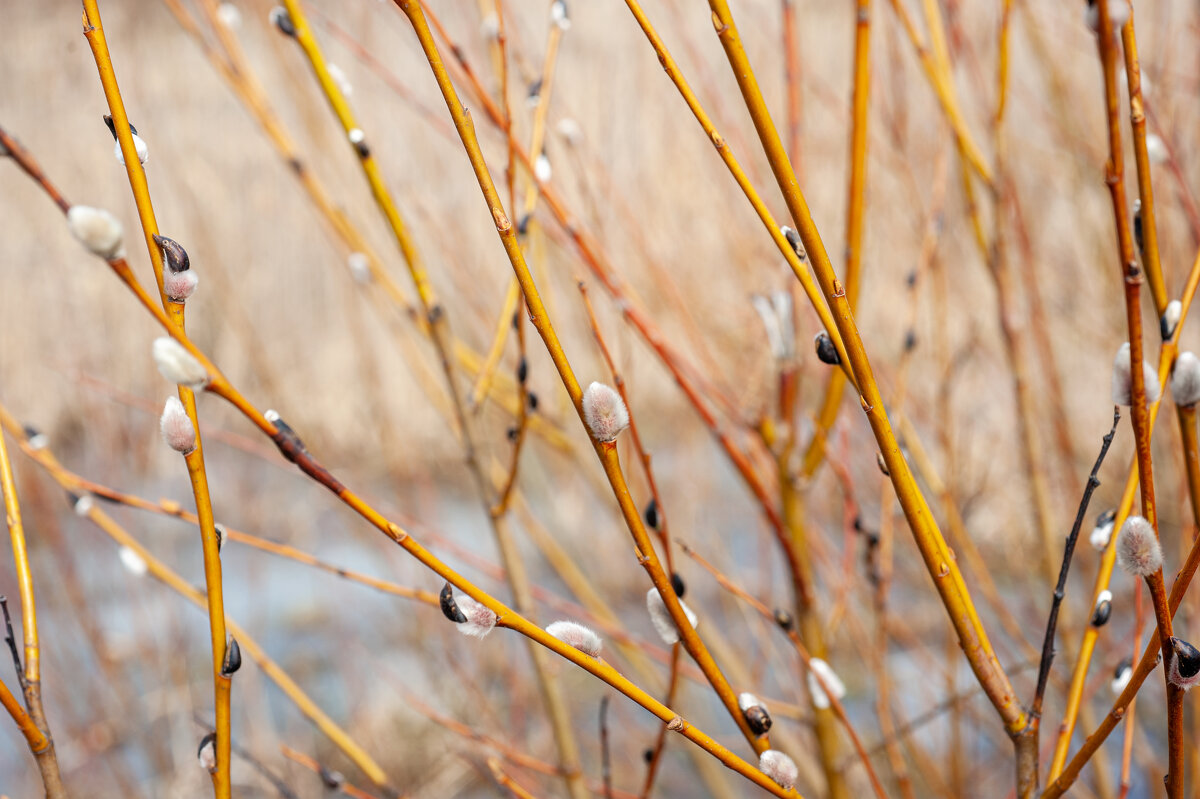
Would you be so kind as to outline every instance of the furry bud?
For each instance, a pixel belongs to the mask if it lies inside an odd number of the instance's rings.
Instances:
[[[545,629],[547,633],[568,645],[594,658],[598,658],[602,647],[602,642],[599,636],[592,630],[575,622],[563,620],[550,623]]]
[[[95,504],[93,496],[85,493],[73,499],[73,510],[76,515],[80,517],[85,517],[89,515]]]
[[[1115,509],[1110,509],[1099,514],[1089,538],[1091,545],[1096,549],[1102,551],[1108,546],[1114,528],[1116,511]]]
[[[1094,608],[1090,623],[1094,627],[1098,628],[1105,625],[1109,619],[1111,614],[1111,607],[1112,593],[1108,590],[1102,590],[1098,596]]]
[[[338,65],[331,62],[327,64],[327,70],[331,78],[337,86],[340,92],[346,97],[352,96],[353,92],[353,87],[345,73]]]
[[[1170,682],[1174,685],[1186,690],[1200,683],[1200,650],[1189,643],[1173,636],[1171,642],[1172,649],[1168,674]]]
[[[216,732],[210,732],[201,739],[197,754],[199,763],[201,767],[211,773],[215,773],[217,769],[217,762],[215,746],[216,736]]]
[[[777,750],[767,749],[761,753],[759,763],[760,770],[780,786],[786,790],[793,788],[798,777],[798,768],[793,760],[785,754]]]
[[[1130,344],[1126,341],[1119,349],[1114,359],[1112,378],[1112,400],[1116,405],[1128,406],[1132,404],[1132,387]],[[1147,360],[1142,362],[1144,384],[1147,403],[1153,403],[1159,398],[1160,390],[1157,373]]]
[[[764,703],[751,693],[741,693],[738,697],[738,705],[752,732],[756,735],[763,735],[772,727],[772,720]]]
[[[498,620],[498,616],[491,610],[468,595],[459,593],[453,596],[453,602],[465,620],[458,623],[457,628],[460,633],[468,636],[482,639],[494,628]],[[442,610],[445,614],[445,604]]]
[[[130,547],[122,546],[118,551],[119,558],[126,570],[135,576],[142,576],[146,574],[148,570],[148,565],[142,556]]]
[[[362,284],[366,284],[371,281],[372,277],[369,258],[365,253],[359,252],[352,252],[347,258],[347,265],[355,282]]]
[[[137,134],[133,132],[132,136],[136,154],[140,164],[144,164],[148,159],[148,146],[144,140]],[[119,140],[114,146],[114,157],[121,166],[125,166],[125,159]]]
[[[543,152],[538,155],[534,165],[534,172],[535,176],[539,182],[546,182],[550,180],[552,176],[552,168],[551,163],[547,155]]]
[[[565,117],[560,120],[556,126],[556,130],[568,145],[573,146],[577,145],[582,141],[583,135],[583,129],[576,120],[570,117]]]
[[[1108,0],[1109,16],[1114,33],[1128,21],[1130,14],[1130,8],[1127,0]],[[1095,0],[1090,0],[1085,10],[1085,23],[1092,32],[1098,32],[1100,24],[1099,11]]]
[[[828,708],[830,704],[829,696],[826,692],[826,688],[835,698],[840,700],[845,694],[845,688],[843,683],[827,662],[820,658],[810,658],[807,679],[809,689],[814,707],[820,709]]]
[[[223,2],[217,9],[216,16],[217,20],[224,26],[231,29],[239,27],[241,22],[241,14],[237,6],[230,2]]]
[[[1200,359],[1193,353],[1188,351],[1179,354],[1175,361],[1169,381],[1169,386],[1176,405],[1185,407],[1195,405],[1200,399]]]
[[[1163,340],[1171,339],[1179,323],[1182,313],[1182,303],[1178,300],[1173,300],[1169,302],[1160,318],[1160,333]]]
[[[656,588],[651,588],[646,594],[646,603],[652,624],[665,645],[673,645],[679,641],[679,633],[662,597]],[[689,623],[694,629],[699,621],[693,611],[680,601],[681,607]]]
[[[571,24],[566,4],[564,0],[555,0],[551,7],[551,22],[561,30],[565,31],[569,29]]]
[[[345,785],[345,777],[342,772],[319,765],[318,768],[318,775],[325,787],[333,792],[339,790]]]
[[[1155,530],[1148,520],[1140,516],[1130,516],[1123,525],[1117,539],[1117,561],[1124,571],[1136,577],[1146,577],[1160,571],[1163,563],[1163,553]]]
[[[104,210],[76,204],[67,211],[68,226],[72,235],[94,254],[106,259],[111,259],[123,255],[123,232],[121,224],[112,214]]]
[[[228,531],[224,524],[218,522],[214,522],[214,529],[217,539],[217,543],[218,553],[222,550],[228,537]]]
[[[209,377],[205,368],[196,358],[174,339],[167,337],[159,337],[153,341],[152,354],[156,365],[161,374],[170,381],[194,389],[200,389],[209,383]]]
[[[1119,696],[1131,680],[1133,672],[1131,659],[1127,657],[1120,662],[1114,671],[1114,675],[1110,685],[1110,689],[1114,695]]]
[[[163,439],[170,448],[186,456],[196,448],[196,430],[182,403],[177,397],[171,396],[166,401],[160,420],[160,431]]]
[[[1167,148],[1162,138],[1158,134],[1151,133],[1146,136],[1147,157],[1151,164],[1161,164],[1167,161],[1168,157],[1168,153]]]
[[[584,419],[591,433],[596,440],[602,443],[613,442],[629,425],[629,415],[625,404],[619,393],[610,386],[597,382],[592,382],[584,393],[582,403]]]

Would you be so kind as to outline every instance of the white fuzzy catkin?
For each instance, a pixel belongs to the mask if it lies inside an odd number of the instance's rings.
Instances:
[[[1107,547],[1111,539],[1114,528],[1114,519],[1110,519],[1100,524],[1094,526],[1089,538],[1091,544],[1096,550],[1101,551]]]
[[[241,22],[241,14],[237,6],[230,2],[224,2],[219,5],[216,15],[218,21],[227,28],[233,29],[239,27]]]
[[[455,603],[467,620],[454,626],[461,633],[468,636],[482,639],[494,628],[498,620],[497,615],[492,611],[466,594],[455,592]]]
[[[1132,402],[1132,395],[1131,356],[1129,343],[1125,342],[1119,349],[1113,361],[1112,384],[1112,400],[1116,405],[1129,406]],[[1157,373],[1147,360],[1142,361],[1144,383],[1147,403],[1155,402],[1159,398],[1160,388]]]
[[[582,404],[585,422],[596,440],[603,443],[614,441],[629,425],[629,414],[624,402],[618,392],[610,386],[597,382],[592,382],[585,391],[582,400]]]
[[[569,29],[571,24],[566,5],[563,0],[555,0],[551,7],[551,22],[564,32]]]
[[[547,633],[565,643],[594,658],[599,656],[602,646],[602,642],[599,636],[589,628],[575,622],[564,620],[559,620],[548,625],[545,629]]]
[[[140,164],[144,164],[148,159],[148,147],[146,143],[138,134],[134,133],[132,136],[137,156]],[[114,148],[114,156],[120,165],[124,166],[125,162],[124,155],[121,149],[120,142],[116,141]]]
[[[118,551],[119,558],[127,571],[136,576],[141,576],[146,574],[148,570],[148,565],[141,555],[131,548],[123,545]]]
[[[167,337],[160,337],[153,340],[152,353],[156,365],[161,374],[170,381],[194,389],[200,389],[209,383],[209,377],[205,368],[196,358],[174,339]]]
[[[1148,160],[1153,164],[1161,164],[1167,161],[1168,156],[1167,148],[1163,140],[1159,135],[1151,133],[1146,136],[1146,144]]]
[[[1110,683],[1110,689],[1114,696],[1119,696],[1132,678],[1133,670],[1131,666],[1126,665],[1114,678]]]
[[[77,516],[86,517],[90,513],[94,506],[94,499],[91,494],[82,494],[76,501],[73,507],[74,512]]]
[[[359,252],[351,252],[347,258],[347,265],[355,282],[362,284],[366,284],[370,282],[372,277],[369,258],[365,253]]]
[[[165,443],[172,449],[186,456],[196,448],[196,430],[182,403],[177,397],[171,396],[166,401],[160,420],[160,432]]]
[[[662,597],[656,588],[651,588],[646,594],[646,603],[652,624],[665,645],[673,645],[679,641],[679,632],[672,619]],[[694,628],[698,626],[698,619],[694,612],[680,599],[681,607],[690,625]]]
[[[170,300],[179,303],[186,301],[194,292],[198,283],[198,278],[195,271],[191,269],[180,272],[174,272],[164,264],[162,273],[164,292]]]
[[[820,709],[829,708],[830,700],[825,690],[826,686],[836,699],[841,699],[845,694],[845,688],[843,683],[826,661],[820,658],[810,658],[809,663],[809,670],[807,676],[808,686],[814,707]]]
[[[1169,382],[1169,386],[1173,397],[1176,404],[1184,407],[1193,405],[1200,401],[1200,359],[1193,353],[1189,351],[1180,354],[1176,359]]]
[[[1129,0],[1108,0],[1109,17],[1114,31],[1116,31],[1128,21],[1130,14]],[[1089,2],[1085,9],[1085,23],[1090,30],[1096,33],[1099,29],[1099,9],[1096,2]]]
[[[1165,339],[1172,336],[1180,320],[1182,313],[1182,303],[1178,300],[1172,300],[1167,305],[1162,315],[1160,323]]]
[[[580,143],[583,137],[583,131],[581,126],[574,118],[564,117],[557,123],[556,128],[557,132],[569,145],[574,146]]]
[[[1136,577],[1145,577],[1160,571],[1163,563],[1163,555],[1160,543],[1153,527],[1148,520],[1140,516],[1130,516],[1123,525],[1117,539],[1117,561],[1123,570]]]
[[[343,70],[336,64],[329,62],[327,66],[328,73],[343,95],[348,98],[353,95],[353,87]]]
[[[767,749],[761,753],[759,763],[760,770],[780,786],[786,790],[793,788],[798,777],[798,768],[793,760],[787,755],[777,750]]]
[[[765,704],[754,694],[747,692],[743,692],[738,695],[738,709],[744,712],[753,707],[758,706],[766,709]]]
[[[108,211],[87,206],[75,205],[70,208],[67,213],[68,226],[73,236],[85,246],[91,253],[110,260],[122,253],[123,233],[121,223]]]
[[[552,176],[552,169],[550,161],[548,157],[545,153],[540,153],[535,161],[534,168],[534,173],[537,179],[542,182],[546,182],[550,180]]]

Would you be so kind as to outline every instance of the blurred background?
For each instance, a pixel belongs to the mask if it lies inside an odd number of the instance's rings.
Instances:
[[[187,314],[190,336],[259,409],[276,408],[325,464],[442,558],[502,600],[510,594],[469,472],[433,347],[379,275],[367,277],[236,88],[221,73],[230,40],[306,171],[358,231],[406,299],[415,296],[398,249],[299,47],[269,23],[270,2],[103,2],[104,23],[130,119],[150,147],[146,169],[161,231],[185,246],[201,282]],[[605,290],[545,202],[536,206],[522,244],[580,382],[611,382],[576,285],[584,280],[649,454],[672,534],[771,609],[792,603],[784,564],[761,509],[712,433],[720,430],[778,496],[774,457],[757,431],[762,419],[789,424],[803,453],[830,369],[812,353],[818,322],[796,282],[622,3],[575,0],[558,48],[545,132],[551,184],[628,290],[624,300]],[[995,280],[974,239],[952,134],[891,3],[873,3],[868,175],[858,324],[897,429],[929,459],[921,480],[942,521],[953,506],[983,559],[1000,601],[976,601],[1021,698],[1030,699],[1052,585],[1045,577]],[[1056,535],[1068,533],[1090,465],[1111,422],[1110,367],[1127,328],[1108,189],[1101,71],[1081,4],[1013,3],[1009,86],[1002,134],[1007,325],[1026,381]],[[504,796],[484,762],[492,754],[535,796],[562,796],[562,783],[513,753],[552,767],[557,758],[523,641],[503,630],[482,641],[460,637],[437,609],[233,542],[223,549],[226,610],[412,797]],[[80,797],[196,797],[212,790],[195,754],[213,712],[206,616],[162,584],[123,569],[116,545],[72,509],[55,482],[13,446],[37,592],[47,712],[68,786]],[[880,655],[892,681],[889,709],[917,795],[1002,796],[1012,789],[1011,745],[971,676],[876,459],[876,443],[849,392],[828,442],[828,464],[801,484],[831,662],[847,685],[846,707],[888,789],[897,785],[896,763],[884,756],[873,658]],[[18,169],[0,162],[0,402],[77,474],[120,491],[194,507],[184,467],[159,439],[156,415],[171,392],[149,356],[158,327],[107,269],[70,238],[59,211]],[[344,77],[360,125],[416,242],[456,337],[477,354],[491,346],[512,272],[426,62],[404,14],[382,0],[314,0],[305,6],[324,53]],[[661,699],[669,660],[645,613],[646,578],[582,428],[541,342],[525,324],[530,389],[540,398],[521,458],[511,523],[539,596],[537,618],[591,620],[538,541],[555,542],[582,570],[650,665],[645,673],[613,646],[605,658]],[[102,118],[108,110],[74,2],[0,0],[0,124],[29,148],[70,201],[110,209],[126,226],[130,264],[145,285],[153,285],[127,181]],[[790,148],[815,220],[840,273],[844,258],[855,4],[794,0],[798,114],[788,114],[782,2],[747,0],[733,5],[745,45]],[[198,398],[217,519],[232,528],[295,546],[337,566],[436,594],[442,583],[292,467],[218,397]],[[1181,0],[1135,4],[1167,292],[1178,298],[1196,251],[1197,8]],[[737,688],[765,697],[800,762],[803,795],[824,795],[801,666],[785,636],[677,548],[673,556],[704,636]],[[315,774],[280,753],[290,746],[370,790],[369,782],[251,662],[234,679],[234,716],[236,797],[279,796],[256,762],[304,798],[327,793]],[[778,220],[787,215],[703,3],[647,0],[643,8]],[[637,796],[660,722],[590,676],[556,659],[589,779],[600,779],[599,700],[608,695],[613,786]],[[999,4],[940,0],[955,83],[968,127],[993,165]],[[527,144],[551,26],[549,2],[503,3],[514,136]],[[1168,576],[1177,569],[1193,530],[1173,413],[1158,424],[1155,453]],[[174,519],[107,503],[104,509],[189,583],[204,583],[196,528]],[[1052,745],[1100,554],[1082,541],[1072,574],[1042,743]],[[429,3],[491,97],[500,98],[490,2]],[[661,796],[749,796],[755,789],[672,737],[654,790]],[[1098,716],[1109,708],[1112,671],[1133,648],[1134,580],[1115,575],[1112,620],[1100,638],[1085,697]],[[799,403],[794,419],[775,420],[780,366],[752,297],[791,294]],[[1134,741],[1131,796],[1155,795],[1165,764],[1162,683],[1155,677],[1143,689]],[[622,311],[641,308],[677,356],[711,388],[709,426]],[[706,685],[686,675],[674,708],[743,757],[750,751]],[[8,720],[0,724],[0,795],[39,796],[41,782],[23,741]],[[898,621],[886,639],[876,629],[869,541],[882,531],[894,540],[889,606]],[[508,468],[512,414],[497,402],[476,409],[482,462]],[[1130,428],[1122,421],[1091,515],[1117,502],[1133,449]],[[496,183],[504,185],[507,144],[456,72]],[[1081,779],[1078,796],[1111,795],[1120,773],[1120,734]],[[620,450],[639,507],[651,494],[627,435]],[[510,338],[497,370],[497,390],[511,397],[518,354]],[[860,763],[843,743],[844,770],[856,796],[867,790]],[[1144,290],[1148,357],[1157,357],[1156,312]],[[12,558],[0,558],[0,594],[17,595]],[[975,185],[985,228],[995,226],[997,205]],[[900,1],[928,37],[920,4]],[[1136,197],[1130,150],[1126,189]],[[518,206],[529,180],[517,171]]]

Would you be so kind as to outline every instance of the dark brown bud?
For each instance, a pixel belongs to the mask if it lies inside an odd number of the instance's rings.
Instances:
[[[190,259],[184,248],[172,239],[157,234],[152,237],[156,243],[162,249],[168,269],[173,273],[180,273],[190,270]]]
[[[790,632],[794,626],[794,620],[792,615],[786,610],[778,607],[774,612],[774,618],[778,626],[786,632]]]
[[[1175,656],[1178,674],[1185,679],[1193,677],[1200,673],[1200,650],[1189,643],[1173,636],[1171,641]]]
[[[242,664],[242,658],[239,645],[235,638],[231,637],[227,645],[222,664],[221,673],[222,676],[229,677],[239,670]]]
[[[643,515],[646,525],[655,531],[659,531],[660,518],[658,510],[657,500],[652,497],[644,510]]]
[[[327,789],[332,790],[338,790],[343,787],[345,780],[345,776],[340,772],[323,766],[319,766],[318,771],[318,775]]]
[[[1104,626],[1110,618],[1111,612],[1111,592],[1107,591],[1102,591],[1094,609],[1090,622],[1092,626],[1098,628]]]
[[[685,596],[686,586],[681,576],[676,572],[672,572],[670,579],[672,588],[676,594],[681,599]]]
[[[449,620],[457,624],[465,623],[467,619],[458,606],[454,597],[452,585],[447,581],[439,595],[441,609],[445,617]]]
[[[290,37],[295,37],[297,32],[293,21],[285,8],[276,5],[269,13],[269,21],[283,34]]]
[[[814,341],[816,353],[821,362],[831,365],[838,365],[841,363],[839,354],[829,335],[824,330],[816,335]]]

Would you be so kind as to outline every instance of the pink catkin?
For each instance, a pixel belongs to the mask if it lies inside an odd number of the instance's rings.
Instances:
[[[614,441],[629,425],[629,415],[626,406],[619,393],[611,387],[598,382],[592,382],[584,393],[582,400],[584,419],[590,431],[597,441],[605,443]]]
[[[1163,554],[1156,532],[1148,520],[1140,516],[1130,516],[1123,525],[1117,540],[1117,559],[1123,570],[1134,576],[1145,577],[1157,572],[1162,568]]]
[[[551,623],[545,628],[547,633],[567,644],[592,657],[598,657],[602,646],[602,642],[599,636],[592,630],[575,622],[562,620]]]
[[[160,421],[160,431],[163,439],[171,449],[185,455],[193,451],[196,445],[196,434],[195,429],[180,400],[176,397],[168,397]]]

